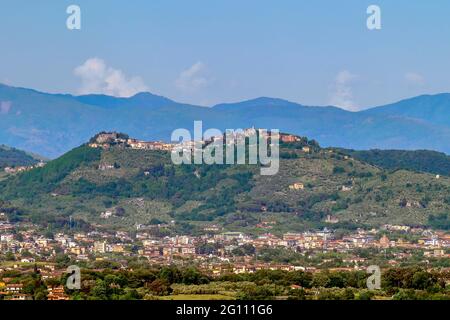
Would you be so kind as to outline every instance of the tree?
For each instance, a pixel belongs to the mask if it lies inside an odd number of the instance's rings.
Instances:
[[[159,274],[159,278],[163,279],[161,280],[166,280],[169,284],[176,283],[180,283],[182,278],[182,274],[181,274],[180,270],[174,267],[164,267],[160,270]]]
[[[94,297],[95,298],[101,300],[108,300],[109,298],[109,288],[108,284],[104,281],[100,279],[99,278],[96,282],[95,286],[92,288],[91,293]]]
[[[421,272],[417,272],[413,275],[412,282],[412,286],[414,289],[425,290],[431,288],[437,283],[437,279],[431,274],[425,271],[419,271]]]
[[[327,287],[329,286],[330,280],[328,272],[321,272],[316,274],[315,274],[313,278],[312,285],[314,287]]]
[[[356,297],[355,296],[354,292],[352,288],[346,288],[343,293],[342,298],[345,300],[352,300]]]
[[[47,289],[40,288],[35,292],[34,296],[34,300],[47,300],[48,293]]]
[[[27,250],[23,250],[21,253],[21,255],[22,257],[27,258],[32,257],[32,254]]]
[[[393,297],[392,296],[393,300],[417,300],[417,298],[414,290],[410,289],[401,289]]]
[[[26,279],[23,283],[23,292],[32,296],[34,300],[45,300],[47,297],[47,287],[44,283],[41,278],[41,275],[38,273],[34,273]]]
[[[182,278],[182,283],[187,285],[191,285],[193,284],[197,285],[201,284],[205,284],[209,283],[209,279],[201,274],[199,271],[193,268],[189,268],[189,269],[184,270]]]
[[[306,293],[304,289],[302,288],[298,288],[300,289],[290,289],[288,295],[288,300],[306,300]]]
[[[254,255],[256,251],[255,247],[251,244],[245,244],[243,245],[238,247],[233,250],[232,253],[237,256],[249,256]]]
[[[45,237],[48,239],[54,239],[54,235],[52,231],[51,230],[47,230],[45,233]]]
[[[55,257],[55,261],[57,264],[58,268],[63,268],[69,266],[71,260],[69,256],[64,254],[59,254]]]
[[[170,285],[167,280],[160,279],[156,279],[148,285],[148,287],[152,293],[159,296],[168,295],[172,292],[172,289],[170,287]]]
[[[367,290],[363,290],[359,292],[358,293],[356,296],[356,300],[371,300],[373,298],[374,294],[372,291]]]
[[[5,260],[8,261],[15,261],[16,259],[15,255],[12,252],[8,251],[5,255]]]

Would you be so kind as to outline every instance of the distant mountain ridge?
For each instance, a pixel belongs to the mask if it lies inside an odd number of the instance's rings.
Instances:
[[[444,94],[428,95],[424,95],[400,101],[396,103],[370,109],[363,111],[363,113],[375,115],[400,116],[412,119],[420,119],[436,125],[450,126],[450,93],[442,93]],[[429,108],[429,106],[433,106],[433,108]]]
[[[264,97],[236,103],[219,104],[210,108],[181,103],[149,93],[140,93],[129,98],[120,98],[103,95],[93,95],[75,96],[67,94],[49,94],[30,89],[0,85],[0,143],[54,158],[81,144],[96,133],[102,131],[121,131],[143,140],[169,140],[173,130],[179,128],[193,129],[193,121],[202,119],[204,129],[211,128],[226,129],[255,127],[279,130],[309,137],[318,141],[324,146],[332,146],[353,149],[400,149],[411,150],[424,149],[450,153],[450,94],[417,97],[359,112],[351,112],[332,106],[324,107],[306,106],[285,100]]]

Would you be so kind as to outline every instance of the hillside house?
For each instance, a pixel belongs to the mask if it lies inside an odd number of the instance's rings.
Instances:
[[[379,243],[382,248],[388,248],[390,246],[390,242],[389,238],[385,235],[384,235],[380,238]]]
[[[289,189],[294,190],[304,190],[305,187],[303,183],[294,183],[294,184],[289,186]]]
[[[96,253],[106,253],[107,251],[107,247],[106,242],[96,241],[94,244],[93,251]]]
[[[339,223],[339,219],[336,217],[329,215],[327,215],[325,222],[330,224],[334,224]]]
[[[304,146],[302,149],[302,151],[306,153],[310,153],[311,152],[311,148],[308,146]]]
[[[134,139],[129,139],[127,140],[127,144],[131,149],[142,150],[151,150],[164,151],[168,151],[172,150],[173,146],[172,144],[168,144],[163,142],[150,142],[142,141]]]
[[[116,132],[111,132],[109,133],[101,133],[96,137],[95,142],[99,144],[111,143],[116,142],[124,142],[126,141],[122,135]]]
[[[27,294],[15,294],[11,299],[11,300],[16,301],[22,301],[31,300],[33,299],[31,295]]]
[[[341,189],[341,191],[346,192],[348,192],[352,190],[354,188],[351,186],[347,186],[343,185]]]
[[[7,284],[5,288],[5,292],[7,292],[9,294],[18,294],[22,291],[23,287],[23,284]]]
[[[98,167],[99,170],[102,171],[111,170],[115,168],[115,166],[110,164],[100,164]]]
[[[104,213],[103,211],[100,215],[101,218],[106,219],[107,219],[113,216],[113,212],[111,211],[105,211]]]
[[[63,286],[58,286],[56,287],[50,287],[46,290],[48,290],[48,294],[47,299],[53,301],[69,300],[69,296],[66,294]]]
[[[290,135],[282,134],[280,136],[280,140],[284,143],[291,143],[300,141],[300,138],[294,135]]]
[[[221,228],[219,226],[215,225],[209,225],[207,226],[206,226],[202,229],[206,232],[216,232],[220,231]]]
[[[163,247],[162,252],[163,250],[163,256],[167,257],[173,255],[184,256],[188,256],[195,255],[196,251],[195,250],[195,246],[191,245],[174,245],[176,246],[170,245],[172,246],[167,246]]]

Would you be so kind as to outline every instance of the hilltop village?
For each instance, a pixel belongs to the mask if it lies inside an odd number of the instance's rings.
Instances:
[[[134,150],[171,151],[175,149],[193,151],[198,146],[204,147],[209,144],[216,141],[221,141],[224,139],[224,135],[220,136],[214,136],[207,139],[196,142],[194,141],[185,141],[178,143],[168,143],[161,141],[146,141],[130,138],[128,135],[116,132],[103,132],[98,134],[89,141],[89,147],[94,148],[108,149],[112,147],[117,147]],[[3,169],[5,174],[16,174],[32,170],[36,168],[40,168],[44,167],[46,163],[40,160],[37,164],[28,166],[8,166]],[[250,128],[233,134],[234,141],[238,141],[257,134],[258,129]],[[281,133],[279,136],[279,140],[283,143],[301,142],[301,138],[295,135]],[[304,146],[302,151],[309,153],[312,149],[308,146]]]
[[[4,168],[4,172],[7,174],[14,174],[28,171],[32,170],[36,168],[41,168],[45,166],[45,162],[41,161],[40,162],[34,165],[30,166],[23,166],[9,167],[9,166]]]
[[[206,140],[200,140],[196,145],[196,141],[191,140],[178,143],[168,143],[160,141],[144,141],[131,138],[125,134],[114,132],[103,132],[98,134],[90,140],[89,145],[92,148],[98,148],[107,149],[113,146],[117,146],[137,150],[147,150],[168,151],[172,151],[174,148],[179,147],[192,150],[198,145],[203,147],[215,141],[221,141],[225,139],[226,135],[208,137]],[[233,141],[229,141],[226,143],[232,143],[256,135],[259,131],[259,129],[249,128],[241,131],[237,131],[232,134]],[[300,142],[302,139],[296,135],[280,133],[278,137],[280,141],[285,143]],[[305,147],[305,152],[310,152],[309,148]],[[267,136],[271,136],[269,133],[263,133]]]
[[[127,135],[115,132],[105,132],[97,134],[89,143],[90,148],[101,148],[106,149],[112,146],[118,146],[138,150],[151,150],[168,151],[172,150],[173,146],[174,145],[162,142],[156,142],[150,141],[148,142],[130,138]]]

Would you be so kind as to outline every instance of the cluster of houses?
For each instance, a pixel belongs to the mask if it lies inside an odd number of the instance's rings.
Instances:
[[[36,264],[32,265],[33,264],[22,265],[17,263],[10,266],[0,266],[0,299],[7,300],[32,300],[32,296],[24,290],[24,284],[22,283],[16,278],[8,276],[4,276],[4,272],[13,270],[21,273],[22,274],[27,274],[31,272],[38,272],[41,276],[42,280],[55,279],[60,279],[64,272],[63,270],[57,270],[53,263],[43,264],[38,268]],[[61,285],[47,285],[47,300],[69,300],[69,296],[67,295],[63,286]]]
[[[4,168],[4,172],[8,174],[14,174],[29,171],[36,168],[41,168],[45,166],[45,162],[41,161],[36,164],[31,166],[22,166],[10,167],[6,167]]]
[[[97,135],[93,141],[89,144],[90,147],[95,148],[99,148],[108,149],[113,145],[117,145],[132,149],[141,150],[151,150],[168,151],[172,150],[173,146],[174,145],[162,142],[154,142],[152,141],[148,142],[130,138],[122,134],[114,132],[109,133],[101,133]]]
[[[6,277],[0,280],[0,297],[5,300],[16,300],[20,301],[31,300],[34,298],[29,294],[24,292],[24,285],[21,283],[12,282],[16,280],[11,278]],[[58,301],[65,300],[69,300],[70,298],[65,291],[64,286],[61,285],[57,286],[47,286],[47,300]],[[62,274],[58,274],[59,276]]]

